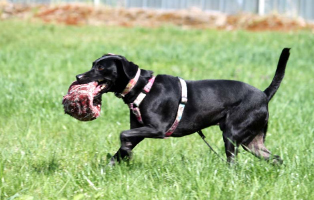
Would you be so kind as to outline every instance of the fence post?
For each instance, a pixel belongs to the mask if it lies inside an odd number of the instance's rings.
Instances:
[[[143,6],[143,8],[147,8],[147,0],[143,0],[142,8]]]
[[[165,1],[163,0],[161,0],[161,9],[165,9]]]
[[[258,0],[258,14],[260,15],[264,15],[265,13],[265,0]]]
[[[100,0],[93,0],[94,4],[94,6],[99,6],[100,2]]]
[[[220,0],[219,3],[219,8],[220,12],[225,12],[225,0]]]
[[[201,0],[201,8],[204,12],[205,8],[205,0]]]

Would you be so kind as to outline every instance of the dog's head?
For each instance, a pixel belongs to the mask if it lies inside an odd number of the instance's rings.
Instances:
[[[133,63],[128,61],[125,57],[119,55],[107,54],[93,62],[91,70],[84,73],[76,76],[77,81],[81,84],[85,84],[91,82],[98,82],[98,85],[102,87],[101,93],[110,92],[121,92],[125,87],[129,81],[135,76],[137,71],[139,67]]]

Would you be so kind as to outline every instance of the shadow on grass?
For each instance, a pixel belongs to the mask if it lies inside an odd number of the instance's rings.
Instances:
[[[37,173],[42,173],[46,175],[49,175],[53,173],[59,168],[59,164],[58,163],[54,157],[52,157],[52,158],[48,160],[44,160],[38,163],[33,164],[32,166]]]

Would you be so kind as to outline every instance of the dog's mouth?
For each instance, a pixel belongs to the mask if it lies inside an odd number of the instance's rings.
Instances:
[[[96,86],[96,90],[94,94],[95,96],[95,98],[100,96],[104,93],[108,92],[109,88],[110,90],[111,83],[110,81],[103,79],[96,81],[98,85]]]
[[[107,93],[110,89],[112,85],[112,82],[110,80],[102,79],[98,79],[100,80],[96,80],[89,82],[85,83],[81,81],[77,81],[77,83],[81,85],[81,84],[85,85],[83,84],[94,83],[89,87],[93,87],[93,89],[91,90],[93,98],[93,105],[96,106],[101,105],[102,98],[102,94]]]
[[[96,81],[97,83],[97,85],[94,91],[93,92],[93,104],[94,106],[101,105],[102,98],[102,94],[106,92],[108,87],[108,84],[106,82],[102,81]]]

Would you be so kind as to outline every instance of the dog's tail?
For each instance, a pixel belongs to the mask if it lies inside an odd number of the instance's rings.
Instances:
[[[281,82],[284,77],[286,65],[290,55],[290,48],[284,48],[281,53],[275,74],[275,75],[271,83],[268,88],[265,89],[264,92],[267,96],[269,102],[277,91],[279,87]]]

